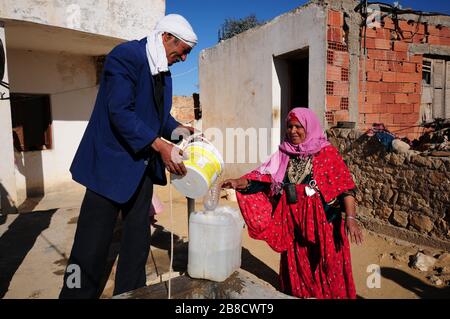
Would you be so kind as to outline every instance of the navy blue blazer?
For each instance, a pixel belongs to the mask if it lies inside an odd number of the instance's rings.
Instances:
[[[164,108],[161,122],[159,116],[158,109],[155,101],[152,78],[146,55],[146,39],[125,42],[117,46],[107,55],[96,101],[92,114],[70,168],[73,179],[93,191],[118,203],[126,203],[135,192],[146,171],[147,165],[151,165],[151,175],[155,184],[166,185],[165,168],[160,155],[148,147],[159,134],[170,141],[172,131],[180,125],[170,114],[172,102],[172,80],[169,72],[165,76],[164,99]]]

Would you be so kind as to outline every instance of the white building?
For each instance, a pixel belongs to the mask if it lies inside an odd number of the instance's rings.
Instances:
[[[200,96],[203,113],[203,128],[217,128],[224,134],[223,139],[228,146],[215,144],[223,152],[226,163],[225,176],[237,176],[255,167],[257,163],[249,158],[254,154],[246,154],[245,164],[237,159],[244,152],[252,152],[255,143],[268,145],[257,145],[258,149],[265,148],[271,153],[279,143],[282,126],[280,119],[284,119],[292,102],[298,106],[309,106],[319,114],[323,113],[325,104],[326,46],[327,11],[322,6],[311,3],[302,7],[280,16],[261,26],[246,31],[201,52],[199,60],[199,74]],[[226,134],[227,128],[257,129],[258,142],[247,140],[248,147],[230,147],[230,136]],[[271,129],[264,139],[258,129]],[[231,148],[234,148],[234,156],[230,156]]]
[[[69,169],[72,159],[89,119],[96,97],[103,58],[114,46],[126,40],[139,39],[146,36],[156,23],[165,13],[165,0],[80,0],[75,2],[67,0],[3,0],[0,4],[0,76],[2,81],[0,88],[0,144],[2,148],[0,155],[0,173],[1,207],[6,211],[17,208],[27,197],[71,189],[77,185],[72,181]]]

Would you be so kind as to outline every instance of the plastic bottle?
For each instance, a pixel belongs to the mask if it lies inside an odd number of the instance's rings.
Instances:
[[[214,211],[217,207],[219,200],[221,188],[220,189],[220,184],[217,179],[215,183],[211,186],[204,198],[203,200],[203,204],[205,209],[205,211]]]
[[[189,219],[188,265],[187,269],[189,276],[193,278],[206,279],[221,282],[225,280],[236,270],[241,266],[242,242],[242,230],[244,223],[238,209],[225,206],[219,206],[213,211],[202,211],[192,212]]]

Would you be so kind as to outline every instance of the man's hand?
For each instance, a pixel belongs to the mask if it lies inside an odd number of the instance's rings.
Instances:
[[[182,152],[179,148],[172,144],[166,142],[157,137],[151,145],[151,146],[155,151],[159,152],[164,163],[166,167],[171,173],[182,176],[186,175],[187,171],[182,161],[183,159]]]

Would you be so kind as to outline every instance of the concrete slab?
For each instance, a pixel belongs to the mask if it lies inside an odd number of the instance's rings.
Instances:
[[[185,275],[177,277],[168,281],[158,284],[152,285],[119,295],[112,297],[115,299],[164,299],[169,298],[169,283],[170,285],[170,299],[298,299],[280,292],[266,282],[258,278],[245,270],[239,269],[223,282],[218,282],[207,280],[195,279]]]

